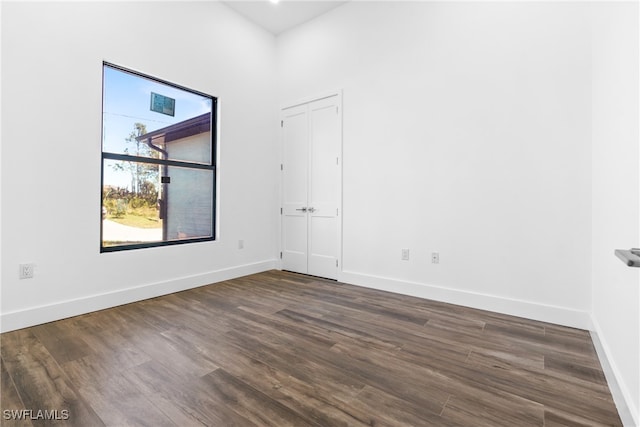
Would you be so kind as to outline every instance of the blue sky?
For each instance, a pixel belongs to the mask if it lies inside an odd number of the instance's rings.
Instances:
[[[103,151],[118,153],[124,153],[124,149],[128,146],[126,139],[134,129],[134,123],[139,122],[145,124],[148,132],[168,126],[211,111],[211,99],[206,97],[132,74],[105,65],[103,84]],[[151,92],[175,99],[175,117],[156,112],[150,110]],[[129,186],[131,177],[124,173],[114,173],[110,168],[104,167],[104,181],[105,185]]]

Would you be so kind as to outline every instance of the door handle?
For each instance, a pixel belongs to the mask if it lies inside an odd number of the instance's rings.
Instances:
[[[298,211],[307,212],[307,208],[305,207],[301,208],[296,209],[296,211]]]
[[[307,209],[309,210],[308,211],[312,213],[316,211],[316,209],[312,207],[311,207]]]
[[[614,251],[615,255],[623,261],[627,266],[632,267],[640,267],[640,249],[636,248],[631,248],[633,249],[625,250],[617,249]]]

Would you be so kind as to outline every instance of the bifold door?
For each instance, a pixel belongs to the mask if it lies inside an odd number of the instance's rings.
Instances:
[[[282,269],[328,278],[336,279],[338,274],[340,246],[341,156],[341,128],[339,96],[336,95],[282,110],[282,140],[283,148],[282,181]]]

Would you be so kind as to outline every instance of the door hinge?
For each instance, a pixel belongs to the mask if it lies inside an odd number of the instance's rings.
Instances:
[[[283,255],[282,251],[281,253],[280,251],[280,259],[282,259]]]
[[[283,171],[283,164],[281,164],[280,167],[281,171]]]
[[[336,260],[336,267],[338,267],[338,260]]]
[[[281,120],[281,127],[283,127],[283,120]]]
[[[336,211],[336,216],[339,216],[339,208],[337,208]]]
[[[283,212],[283,208],[280,209],[280,213],[282,216]]]
[[[339,106],[336,106],[336,114],[339,114]]]

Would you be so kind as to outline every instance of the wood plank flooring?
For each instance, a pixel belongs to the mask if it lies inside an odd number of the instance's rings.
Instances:
[[[414,426],[621,426],[618,416],[588,332],[524,319],[348,285],[286,272],[271,271],[12,332],[1,334],[1,425],[156,426]],[[10,420],[7,411],[29,410],[26,421]],[[47,410],[66,420],[48,421],[38,417],[38,410]]]

